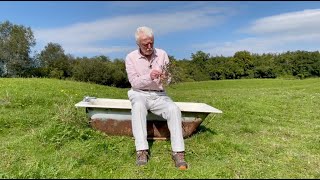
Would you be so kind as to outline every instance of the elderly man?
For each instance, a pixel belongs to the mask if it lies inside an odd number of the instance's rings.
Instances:
[[[172,152],[172,158],[175,162],[175,166],[184,171],[188,166],[184,158],[184,154],[185,148],[182,130],[181,113],[180,109],[177,106],[166,93],[162,83],[163,79],[167,79],[168,72],[163,72],[166,66],[170,62],[167,54],[164,50],[153,47],[154,43],[154,37],[152,29],[148,27],[138,27],[135,34],[136,42],[139,48],[131,52],[126,56],[126,60],[125,62],[127,75],[132,88],[128,92],[128,96],[132,106],[132,129],[135,140],[135,145],[137,153],[136,160],[136,165],[144,165],[148,162],[149,154],[149,148],[147,140],[147,126],[146,117],[149,109],[153,113],[162,117],[167,120],[167,124],[170,132],[170,136]]]

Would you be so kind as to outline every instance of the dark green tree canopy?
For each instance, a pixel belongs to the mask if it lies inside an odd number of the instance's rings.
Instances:
[[[31,59],[29,56],[32,47],[36,44],[33,33],[30,27],[26,27],[22,25],[15,25],[8,21],[6,21],[0,24],[0,65],[2,65],[0,68],[5,76],[18,76],[23,74],[31,65]]]

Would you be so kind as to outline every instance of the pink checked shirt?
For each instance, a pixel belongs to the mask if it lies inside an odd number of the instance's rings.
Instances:
[[[133,89],[142,89],[159,90],[163,90],[163,87],[159,79],[157,79],[151,80],[150,74],[153,68],[154,69],[161,71],[164,66],[164,65],[169,63],[169,59],[167,54],[164,50],[160,49],[154,48],[154,52],[150,61],[150,63],[145,56],[141,55],[139,49],[133,51],[126,56],[125,64],[126,66],[126,70],[128,77],[130,83]]]

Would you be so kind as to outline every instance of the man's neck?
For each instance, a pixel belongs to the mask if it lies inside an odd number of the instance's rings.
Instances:
[[[147,59],[149,62],[151,60],[152,54],[150,55],[144,55]]]
[[[148,61],[150,61],[152,57],[153,53],[149,55],[146,55],[139,49],[140,54],[147,58]]]

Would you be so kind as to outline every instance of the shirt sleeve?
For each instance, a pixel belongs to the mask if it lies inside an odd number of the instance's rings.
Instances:
[[[129,55],[126,58],[125,62],[127,75],[128,75],[128,79],[132,87],[133,88],[140,89],[138,88],[143,88],[150,85],[150,84],[154,82],[154,81],[151,80],[150,74],[148,74],[140,75],[136,70],[135,65],[132,58],[131,59]]]

